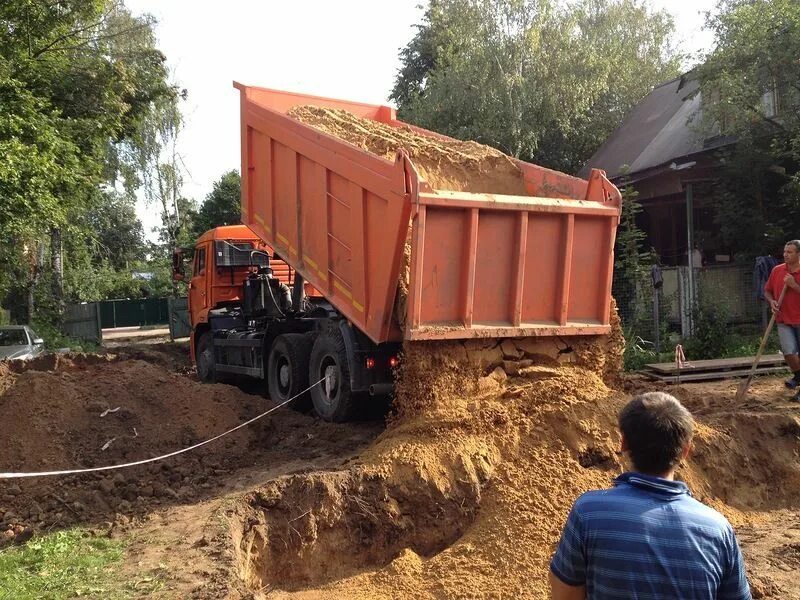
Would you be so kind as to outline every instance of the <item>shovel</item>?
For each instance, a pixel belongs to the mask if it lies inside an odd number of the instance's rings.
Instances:
[[[774,311],[761,341],[760,346],[756,355],[748,377],[739,385],[734,399],[739,402],[744,400],[766,345],[766,343],[776,320],[777,313]],[[779,309],[789,286],[785,284],[779,297],[778,302]]]

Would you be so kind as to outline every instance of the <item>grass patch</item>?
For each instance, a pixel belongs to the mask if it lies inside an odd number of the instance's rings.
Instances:
[[[124,553],[124,542],[105,538],[92,537],[85,529],[72,529],[52,533],[32,540],[23,546],[9,548],[0,552],[0,600],[9,600],[86,598],[121,599],[130,597],[130,593],[125,591],[117,576]]]

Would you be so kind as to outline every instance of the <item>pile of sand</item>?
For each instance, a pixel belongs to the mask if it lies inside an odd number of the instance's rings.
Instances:
[[[287,589],[315,588],[329,597],[370,598],[386,597],[467,598],[483,592],[489,597],[545,597],[547,561],[572,500],[585,490],[607,486],[620,467],[615,452],[617,441],[612,428],[621,399],[608,389],[598,374],[580,366],[530,364],[530,359],[505,360],[506,368],[490,365],[482,367],[463,359],[464,343],[409,344],[406,348],[392,425],[348,471],[299,475],[278,479],[247,498],[237,514],[236,537],[241,576],[254,588],[267,584]]]
[[[617,413],[631,395],[608,388],[592,364],[530,364],[530,355],[495,366],[464,358],[463,343],[409,343],[398,384],[397,412],[384,434],[348,470],[287,476],[271,482],[246,497],[231,517],[240,576],[252,590],[270,586],[270,598],[548,598],[548,565],[570,506],[583,491],[607,487],[624,466],[618,453]],[[777,413],[770,404],[702,413],[709,399],[691,395],[691,388],[673,388],[673,392],[699,415],[695,457],[678,472],[699,499],[720,509],[738,528],[764,520],[761,510],[794,507],[800,490],[800,467],[797,463],[799,419],[789,411]],[[768,572],[750,573],[758,590],[776,589]],[[471,358],[480,355],[484,350],[466,349]]]

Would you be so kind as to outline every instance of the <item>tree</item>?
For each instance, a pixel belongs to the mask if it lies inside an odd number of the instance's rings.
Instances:
[[[54,3],[41,0],[11,0],[0,4],[0,118],[0,151],[5,159],[0,167],[0,238],[13,242],[0,246],[0,300],[27,297],[27,314],[15,314],[16,319],[31,319],[34,312],[51,311],[56,320],[64,297],[75,297],[84,284],[95,279],[85,269],[95,269],[98,274],[115,265],[105,249],[91,214],[101,214],[106,201],[113,202],[114,195],[103,192],[121,181],[130,197],[139,184],[136,161],[128,160],[145,124],[161,117],[152,107],[177,103],[177,90],[167,82],[164,56],[156,49],[151,17],[132,17],[119,0],[65,0]]]
[[[198,237],[208,230],[218,226],[225,225],[239,224],[241,220],[241,179],[238,171],[232,170],[223,174],[219,180],[214,183],[212,190],[206,197],[198,212],[193,226],[195,236]]]
[[[800,4],[795,0],[722,0],[716,13],[709,16],[708,25],[715,33],[715,48],[697,70],[704,107],[702,127],[706,136],[728,136],[737,142],[718,153],[723,169],[715,195],[716,217],[722,239],[747,258],[779,249],[787,239],[796,238],[800,227],[800,60]]]
[[[557,0],[432,0],[416,35],[400,53],[402,65],[390,97],[398,103],[400,118],[460,139],[471,139],[497,147],[512,156],[569,172],[577,171],[619,124],[626,113],[657,84],[677,74],[680,58],[670,44],[674,26],[667,12],[652,12],[639,0],[581,0],[569,5]]]

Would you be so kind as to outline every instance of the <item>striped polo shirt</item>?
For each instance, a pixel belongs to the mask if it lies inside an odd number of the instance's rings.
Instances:
[[[569,586],[585,585],[588,600],[664,600],[687,599],[720,600],[750,600],[751,596],[740,549],[731,526],[721,514],[694,499],[684,483],[636,473],[624,473],[614,480],[614,488],[587,492],[578,498],[569,515],[550,567],[554,575]]]

